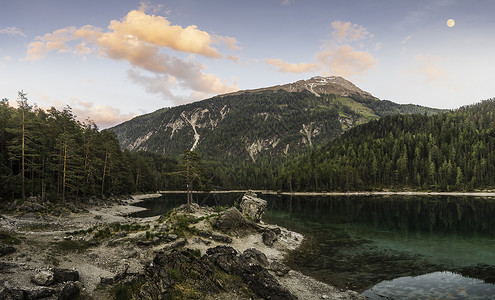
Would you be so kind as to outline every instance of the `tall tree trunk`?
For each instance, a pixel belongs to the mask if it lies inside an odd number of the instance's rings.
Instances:
[[[104,167],[103,170],[102,180],[101,195],[103,199],[104,197],[104,190],[105,178],[107,165],[108,155],[108,150],[106,150],[105,153]]]
[[[22,190],[22,198],[26,200],[25,189],[25,115],[24,108],[21,109],[22,113],[22,134],[21,159],[21,172]]]
[[[137,170],[136,181],[136,192],[140,191],[139,190],[139,185],[140,173],[140,169]]]
[[[65,201],[66,191],[66,178],[67,160],[67,141],[65,141],[64,146],[64,156],[63,173],[62,191],[62,200]]]

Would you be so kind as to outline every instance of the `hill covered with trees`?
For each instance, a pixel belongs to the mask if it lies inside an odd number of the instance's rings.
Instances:
[[[116,133],[122,148],[134,151],[143,150],[157,153],[172,157],[176,157],[189,150],[194,150],[205,159],[220,162],[229,162],[233,164],[258,163],[263,160],[281,159],[290,154],[299,153],[313,147],[324,145],[350,128],[386,115],[420,113],[434,114],[440,110],[413,105],[401,105],[388,101],[380,100],[361,90],[343,78],[337,77],[315,77],[310,79],[286,85],[250,91],[244,91],[215,97],[181,106],[159,110],[153,113],[137,117],[110,129]]]
[[[348,131],[334,141],[303,156],[281,168],[279,176],[280,189],[289,190],[333,191],[391,189],[435,190],[440,191],[484,189],[493,189],[495,183],[495,99],[490,99],[476,104],[430,116],[420,114],[387,116],[356,127]]]

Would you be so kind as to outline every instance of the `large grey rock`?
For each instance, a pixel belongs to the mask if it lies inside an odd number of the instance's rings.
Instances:
[[[218,229],[225,233],[230,234],[235,234],[241,236],[247,233],[251,233],[254,229],[256,231],[260,230],[258,226],[253,222],[247,219],[234,207],[227,209],[220,217],[216,220],[215,225]]]
[[[267,201],[259,198],[257,196],[253,191],[248,191],[242,198],[240,206],[242,213],[250,218],[255,222],[259,222],[266,211],[267,205]]]
[[[53,284],[54,280],[54,274],[52,271],[46,270],[42,270],[35,274],[31,279],[32,282],[38,285],[45,286],[47,286]]]

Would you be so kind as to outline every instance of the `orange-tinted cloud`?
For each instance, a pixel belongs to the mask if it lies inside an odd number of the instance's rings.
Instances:
[[[316,58],[319,63],[327,69],[329,69],[331,74],[349,77],[355,75],[362,74],[375,67],[378,62],[369,52],[357,51],[353,49],[350,45],[345,45],[334,49],[323,50],[317,54]]]
[[[77,120],[81,122],[87,122],[88,118],[95,123],[100,129],[104,129],[126,121],[138,115],[133,113],[123,114],[119,108],[103,105],[96,104],[89,101],[83,101],[77,98],[71,98],[68,100],[63,102],[59,100],[53,100],[43,95],[44,102],[51,104],[43,109],[48,109],[52,106],[60,110],[69,105]]]
[[[82,122],[89,118],[102,129],[108,128],[117,124],[122,123],[131,119],[138,115],[133,113],[127,114],[122,114],[119,108],[117,108],[105,105],[93,105],[88,108],[72,107],[74,115],[76,115],[78,120]]]
[[[350,22],[335,21],[331,23],[333,29],[334,29],[333,33],[333,37],[339,41],[355,41],[370,38],[374,36],[368,32],[366,28],[360,25],[354,24]]]
[[[238,42],[236,38],[225,36],[227,37],[219,36],[215,36],[215,38],[217,41],[225,43],[231,50],[238,50],[242,49],[241,47],[237,46]]]
[[[285,62],[280,59],[274,59],[270,58],[263,61],[266,63],[278,67],[278,71],[285,73],[299,73],[320,71],[325,75],[338,75],[348,77],[365,74],[369,69],[374,68],[378,62],[369,51],[356,51],[348,42],[362,41],[360,47],[364,47],[362,40],[370,39],[374,36],[364,27],[350,22],[335,21],[331,23],[333,29],[331,41],[325,41],[320,50],[315,55],[315,62],[294,64]],[[374,43],[373,46],[377,52],[383,45],[381,43]]]
[[[199,30],[196,25],[191,25],[185,28],[177,25],[171,25],[167,19],[161,16],[149,15],[141,11],[131,10],[122,21],[112,20],[108,28],[110,30],[109,34],[113,33],[120,36],[131,36],[137,40],[179,51],[198,54],[206,56],[219,58],[221,56],[215,48],[211,47],[212,42],[212,37],[209,33]]]
[[[60,29],[37,38],[28,45],[26,60],[36,60],[42,58],[52,51],[61,52],[71,52],[77,55],[85,56],[93,53],[116,60],[126,60],[133,66],[151,72],[152,76],[137,75],[134,71],[129,74],[130,78],[135,82],[144,86],[147,91],[158,92],[168,98],[178,98],[171,92],[178,87],[185,90],[189,89],[201,93],[221,93],[237,90],[237,85],[230,85],[213,75],[205,73],[206,67],[193,58],[183,59],[164,53],[163,48],[215,58],[224,57],[211,44],[222,42],[231,49],[239,49],[236,38],[229,37],[213,36],[206,32],[199,30],[194,24],[185,28],[175,25],[171,25],[167,19],[161,16],[149,15],[140,10],[132,10],[120,21],[112,20],[106,31],[91,25],[87,25],[79,28],[71,27]],[[156,87],[157,83],[161,83],[162,87]],[[170,84],[172,77],[175,84]],[[147,84],[144,80],[151,80]]]
[[[69,52],[72,48],[67,42],[75,40],[74,33],[77,29],[74,27],[68,27],[53,31],[52,33],[48,33],[43,36],[38,36],[33,42],[29,43],[26,57],[25,60],[38,60],[46,56],[50,52],[54,51],[58,53]]]
[[[421,55],[417,55],[414,59],[422,64],[419,69],[425,77],[425,82],[427,83],[440,82],[444,82],[450,78],[447,72],[441,68],[438,64],[441,60],[440,58],[432,57],[427,58]]]
[[[278,68],[278,72],[279,71],[283,73],[303,73],[308,72],[315,71],[319,69],[318,65],[313,63],[300,63],[298,64],[285,62],[280,59],[277,59],[269,58],[264,60],[265,63],[268,64],[272,65]]]

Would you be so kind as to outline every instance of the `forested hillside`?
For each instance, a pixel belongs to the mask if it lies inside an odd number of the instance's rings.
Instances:
[[[23,198],[34,196],[47,200],[73,200],[92,196],[105,197],[113,194],[118,195],[133,193],[141,191],[151,191],[177,184],[177,179],[167,177],[169,172],[173,171],[178,163],[176,159],[168,159],[152,153],[133,153],[121,150],[114,132],[106,130],[99,131],[95,124],[90,121],[83,123],[78,122],[68,106],[60,111],[52,107],[47,111],[30,106],[25,94],[20,91],[17,108],[9,106],[7,98],[0,101],[0,200]]]
[[[455,110],[441,113],[432,116],[420,115],[404,115],[388,116],[353,128],[331,143],[314,151],[283,167],[279,176],[281,187],[285,190],[312,191],[396,189],[435,190],[442,191],[484,189],[493,189],[495,185],[495,100],[491,99]]]
[[[228,161],[232,164],[257,163],[263,160],[281,159],[290,154],[299,153],[313,147],[325,144],[352,127],[386,115],[397,114],[424,113],[433,114],[440,110],[413,105],[402,105],[387,101],[379,100],[356,87],[351,83],[340,77],[316,77],[309,80],[301,81],[291,84],[252,91],[243,91],[232,94],[223,95],[181,106],[159,110],[153,113],[135,118],[110,129],[116,132],[122,147],[133,151],[142,150],[149,151],[172,157],[176,157],[188,150],[195,150],[205,159],[220,162]]]

